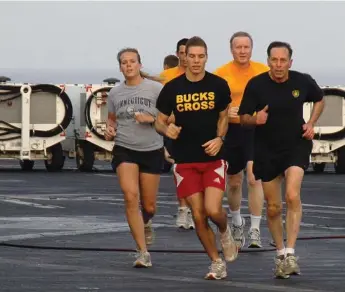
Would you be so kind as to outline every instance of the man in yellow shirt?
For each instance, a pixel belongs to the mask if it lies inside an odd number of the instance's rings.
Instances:
[[[254,130],[241,126],[239,117],[237,113],[240,106],[245,88],[249,80],[253,77],[269,70],[268,66],[257,62],[251,61],[253,42],[251,35],[246,32],[237,32],[230,38],[230,47],[233,57],[232,61],[218,68],[214,73],[228,81],[231,92],[232,102],[229,109],[229,126],[227,135],[224,144],[225,154],[229,165],[228,172],[229,177],[227,194],[232,220],[231,228],[233,236],[239,248],[242,248],[245,244],[245,237],[244,233],[245,221],[240,212],[242,196],[242,186],[244,169],[247,173],[248,195],[249,210],[251,215],[251,226],[248,234],[249,240],[248,247],[254,247],[258,248],[262,247],[260,235],[260,225],[264,199],[261,181],[257,181],[254,176],[253,171]]]
[[[160,78],[163,79],[162,83],[165,84],[175,78],[185,73],[186,65],[186,54],[185,52],[186,44],[188,40],[187,38],[182,38],[184,39],[179,40],[177,44],[176,51],[176,56],[178,57],[179,61],[179,62],[178,66],[172,68],[166,69],[160,74]]]
[[[184,74],[187,66],[186,57],[186,44],[188,40],[187,38],[183,38],[177,42],[176,51],[176,55],[179,60],[178,66],[168,69],[164,70],[160,75],[161,83],[164,84],[181,75]],[[190,208],[188,207],[186,199],[182,198],[178,198],[178,204],[179,204],[176,221],[176,225],[180,228],[189,229],[194,229],[195,227]],[[165,146],[169,153],[173,157],[172,150],[170,146],[169,139],[165,138]]]
[[[175,55],[167,55],[164,59],[163,64],[163,68],[164,70],[176,67],[179,65],[179,58]]]

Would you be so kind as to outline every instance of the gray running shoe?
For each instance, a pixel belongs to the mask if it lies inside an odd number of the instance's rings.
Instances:
[[[211,266],[209,268],[209,272],[206,274],[205,279],[212,280],[218,280],[223,279],[227,277],[227,268],[225,263],[222,259],[218,259],[218,260],[212,262]]]
[[[226,262],[232,262],[236,260],[238,256],[238,248],[234,239],[232,236],[229,225],[226,230],[223,234],[219,232],[220,236],[220,241],[224,257]]]
[[[248,235],[249,239],[248,248],[261,248],[262,246],[260,234],[260,231],[258,229],[254,228],[249,230]]]
[[[195,227],[191,211],[189,208],[178,208],[177,218],[176,219],[176,223],[177,227],[187,229],[194,229]]]
[[[285,271],[285,260],[284,256],[276,256],[275,259],[275,267],[274,274],[276,278],[281,279],[288,279],[290,277]]]
[[[152,266],[151,259],[149,252],[138,252],[136,255],[136,259],[134,263],[133,262],[133,267],[138,268],[147,268]]]
[[[238,248],[239,249],[243,248],[245,244],[245,239],[244,230],[245,224],[245,220],[242,216],[242,222],[241,226],[237,226],[233,224],[231,224],[231,232],[234,239]]]
[[[195,229],[195,226],[191,210],[188,207],[187,216],[186,226],[187,228],[185,229]]]
[[[299,275],[301,274],[299,266],[297,262],[299,258],[297,257],[293,254],[287,254],[285,258],[285,262],[284,265],[285,265],[284,269],[286,274],[291,275]]]

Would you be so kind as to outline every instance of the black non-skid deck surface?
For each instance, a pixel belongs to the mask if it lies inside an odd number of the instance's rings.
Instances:
[[[151,249],[163,251],[152,253],[153,268],[147,269],[135,269],[131,266],[134,258],[131,252],[36,249],[0,246],[0,291],[42,291],[46,292],[61,291],[67,292],[86,291],[175,291],[345,291],[344,239],[299,240],[295,251],[300,256],[301,275],[285,280],[274,279],[272,274],[274,251],[241,253],[236,261],[228,265],[228,278],[221,281],[207,281],[203,278],[208,269],[210,262],[205,253],[169,253],[169,250],[190,250],[203,251],[194,231],[179,230],[174,226],[177,207],[172,177],[168,174],[162,176],[158,201],[158,210],[154,222],[156,240]],[[98,164],[94,173],[81,173],[75,170],[74,163],[68,160],[64,171],[59,173],[49,173],[45,171],[43,164],[38,163],[33,172],[23,172],[16,161],[0,161],[0,242],[25,245],[108,249],[113,248],[135,249],[125,218],[123,197],[116,178],[107,164]],[[345,185],[344,176],[334,174],[331,169],[323,174],[306,174],[302,191],[304,213],[300,237],[345,235]],[[270,239],[264,215],[261,228],[264,248],[273,248],[269,245]],[[246,190],[244,193],[244,202],[241,212],[248,217]],[[247,230],[251,221],[247,218]]]

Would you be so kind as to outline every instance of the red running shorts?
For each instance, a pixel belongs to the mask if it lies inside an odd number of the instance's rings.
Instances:
[[[219,189],[225,192],[226,186],[226,178],[227,170],[228,166],[226,160],[218,160],[209,162],[188,163],[174,164],[174,179],[177,189],[177,194],[178,198],[185,198],[199,192],[204,192],[207,187],[214,187]]]

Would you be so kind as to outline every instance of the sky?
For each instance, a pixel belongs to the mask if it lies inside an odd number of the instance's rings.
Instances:
[[[176,42],[183,37],[200,36],[207,42],[209,55],[207,69],[211,71],[232,59],[229,49],[229,39],[233,33],[240,30],[249,32],[254,38],[253,60],[266,63],[266,49],[271,41],[279,40],[289,42],[294,49],[292,69],[310,73],[322,85],[345,85],[345,41],[342,21],[345,9],[345,2],[320,1],[316,2],[272,1],[261,2],[209,1],[139,2],[63,1],[59,2],[45,1],[32,2],[0,1],[0,12],[1,41],[0,46],[0,75],[10,76],[14,82],[65,83],[99,83],[108,76],[123,79],[116,59],[117,52],[124,47],[136,47],[141,54],[144,70],[152,74],[159,74],[162,70],[163,59],[166,55],[175,53]]]

